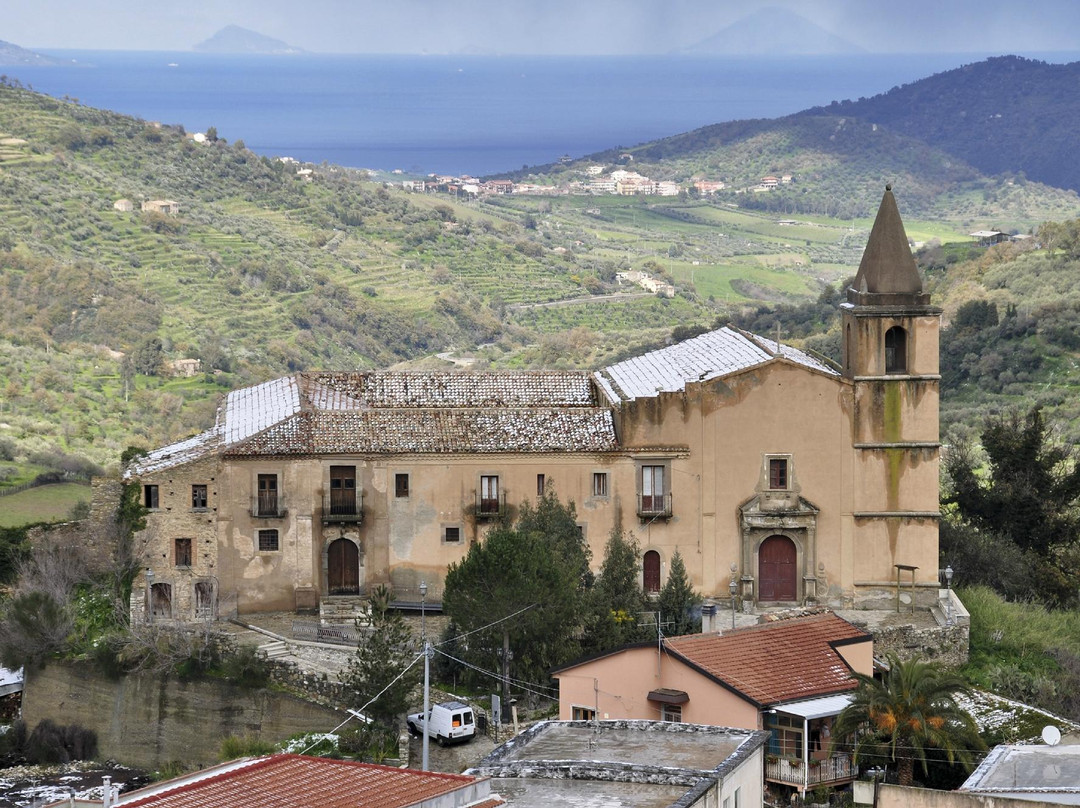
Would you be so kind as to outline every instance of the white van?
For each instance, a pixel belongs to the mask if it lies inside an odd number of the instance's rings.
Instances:
[[[472,707],[457,701],[451,701],[435,705],[430,709],[427,730],[429,737],[434,737],[441,747],[454,742],[466,742],[475,735],[475,722]],[[422,711],[407,716],[408,730],[414,734],[420,734],[424,723]]]

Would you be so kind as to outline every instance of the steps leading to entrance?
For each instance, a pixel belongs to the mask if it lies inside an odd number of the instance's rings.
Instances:
[[[328,598],[323,598],[320,602],[320,621],[327,624],[340,623],[354,624],[359,618],[362,626],[369,622],[369,612],[366,599],[358,596],[336,596]]]

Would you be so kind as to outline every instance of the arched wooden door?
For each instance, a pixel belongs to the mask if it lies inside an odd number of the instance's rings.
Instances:
[[[759,601],[797,601],[797,554],[794,542],[785,536],[773,535],[761,543],[759,550]]]
[[[330,595],[356,595],[360,593],[359,576],[359,553],[356,545],[348,539],[341,538],[332,542],[328,548],[328,587]]]
[[[658,593],[661,587],[661,562],[659,552],[651,550],[644,554],[643,559],[643,588],[646,593]]]

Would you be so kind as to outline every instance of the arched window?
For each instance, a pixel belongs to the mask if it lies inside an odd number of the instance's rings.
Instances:
[[[907,365],[906,332],[901,326],[894,326],[885,333],[885,370],[886,374],[907,373]]]
[[[645,553],[643,557],[643,588],[646,593],[658,593],[661,587],[661,573],[660,569],[661,563],[659,552],[651,550]]]

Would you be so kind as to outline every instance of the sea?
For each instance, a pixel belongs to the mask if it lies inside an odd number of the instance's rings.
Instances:
[[[559,56],[217,55],[186,52],[49,50],[50,55],[70,61],[70,67],[0,67],[0,72],[41,92],[167,124],[180,124],[193,133],[214,126],[222,138],[238,140],[258,154],[414,175],[439,174],[488,176],[617,147],[627,147],[711,124],[740,119],[778,117],[834,101],[868,97],[942,71],[979,61],[990,54],[865,54],[838,56],[713,57],[709,56]],[[1049,63],[1080,60],[1078,53],[1031,54]]]

